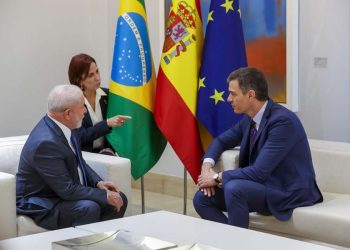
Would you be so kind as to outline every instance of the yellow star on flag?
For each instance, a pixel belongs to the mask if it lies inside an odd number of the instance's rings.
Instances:
[[[207,23],[211,22],[209,21],[214,21],[213,17],[212,16],[214,11],[213,10],[209,12],[208,15]]]
[[[204,77],[199,79],[199,82],[198,91],[202,86],[203,88],[206,87],[204,83],[204,82],[206,78]]]
[[[228,13],[229,10],[232,10],[233,12],[233,0],[225,0],[225,3],[219,6],[225,7],[224,8],[226,9],[226,13]]]
[[[242,10],[238,9],[238,13],[239,13],[241,19],[241,11]]]
[[[225,91],[219,92],[215,89],[214,91],[214,95],[213,95],[209,97],[215,100],[215,105],[220,101],[224,102],[224,100],[222,96],[223,96],[224,92]]]

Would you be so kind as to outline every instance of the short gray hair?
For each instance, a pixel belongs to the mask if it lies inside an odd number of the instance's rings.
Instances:
[[[80,101],[82,96],[83,96],[83,93],[80,88],[74,85],[58,85],[53,88],[49,94],[48,99],[48,111],[53,112],[61,112],[68,108],[70,108],[76,104]]]

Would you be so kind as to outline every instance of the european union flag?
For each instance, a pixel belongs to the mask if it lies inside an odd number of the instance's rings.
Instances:
[[[200,121],[206,128],[212,137],[216,137],[229,128],[241,118],[241,115],[234,114],[231,105],[227,103],[228,91],[227,77],[233,71],[239,68],[247,66],[244,38],[242,26],[240,9],[238,0],[216,0],[211,2],[207,23],[207,27],[202,60],[202,64],[199,77],[198,94],[197,116]]]

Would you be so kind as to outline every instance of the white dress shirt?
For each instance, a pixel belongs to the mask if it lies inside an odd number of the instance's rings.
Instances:
[[[106,96],[107,94],[100,88],[99,87],[96,91],[95,104],[95,110],[93,109],[88,100],[84,97],[85,101],[85,104],[90,115],[93,126],[94,125],[97,123],[102,121],[103,119],[102,111],[101,109],[100,102],[101,96]],[[103,147],[104,143],[104,137],[101,137],[93,141],[93,148],[99,148]]]

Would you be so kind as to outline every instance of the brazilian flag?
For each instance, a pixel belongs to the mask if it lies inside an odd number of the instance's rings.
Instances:
[[[112,69],[110,85],[110,90],[107,116],[111,117],[119,114],[132,116],[132,120],[128,121],[125,125],[121,127],[113,128],[112,132],[107,136],[109,142],[121,157],[125,157],[131,159],[131,171],[132,175],[135,180],[141,177],[151,169],[156,164],[165,148],[166,141],[155,123],[153,115],[156,84],[156,80],[148,33],[146,12],[144,0],[121,0],[117,25]]]

